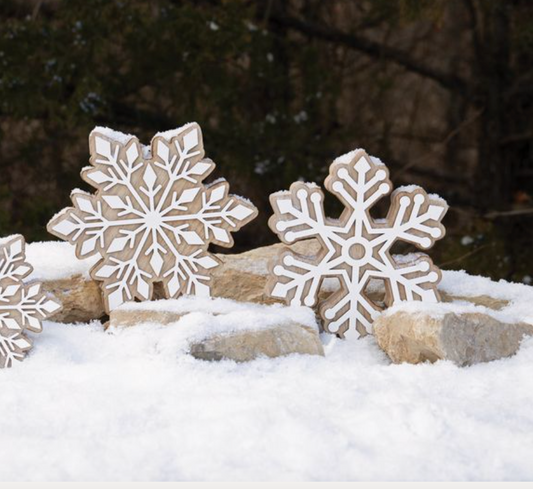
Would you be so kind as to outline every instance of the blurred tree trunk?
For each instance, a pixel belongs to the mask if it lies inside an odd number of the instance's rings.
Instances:
[[[511,202],[512,155],[505,151],[502,144],[507,135],[506,130],[508,126],[506,105],[508,94],[510,66],[509,45],[509,9],[506,0],[493,0],[476,5],[475,0],[466,0],[472,19],[475,58],[474,63],[474,83],[476,83],[474,101],[482,111],[480,119],[478,150],[479,157],[473,187],[476,194],[476,202],[483,210],[503,208]]]
[[[463,117],[463,123],[469,107],[479,114],[477,118],[477,161],[469,184],[472,204],[483,212],[492,209],[501,210],[512,204],[514,154],[503,146],[503,142],[509,137],[510,99],[510,75],[512,71],[510,51],[510,17],[513,7],[507,0],[461,0],[446,4],[446,8],[454,8],[454,14],[468,13],[470,20],[470,31],[472,46],[465,46],[463,62],[469,59],[469,53],[473,53],[470,73],[458,74],[453,60],[446,69],[429,59],[419,58],[408,51],[367,37],[359,33],[356,26],[348,32],[334,26],[289,13],[287,9],[274,9],[269,12],[271,23],[275,26],[283,25],[308,37],[347,47],[379,60],[398,65],[408,71],[433,81],[452,94],[448,116],[453,127],[461,126],[458,118]],[[458,170],[454,162],[446,161],[446,167],[453,172]],[[446,156],[453,159],[456,152],[451,148]]]

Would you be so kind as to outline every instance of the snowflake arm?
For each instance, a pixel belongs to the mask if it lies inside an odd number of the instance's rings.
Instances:
[[[386,278],[385,283],[385,287],[386,293],[384,301],[387,306],[389,306],[396,302],[404,300],[410,301],[417,300],[430,303],[434,303],[439,301],[440,297],[436,287],[441,278],[441,271],[435,266],[430,258],[421,254],[413,254],[411,260],[400,264],[395,265],[380,272],[372,274],[375,277],[381,277]]]
[[[300,305],[313,306],[317,303],[318,293],[324,277],[331,275],[342,275],[343,271],[335,268],[339,260],[335,258],[333,249],[326,251],[322,250],[317,256],[308,257],[296,254],[286,248],[270,266],[270,273],[266,288],[268,295],[278,298],[284,298],[290,305]]]
[[[233,246],[233,239],[230,233],[237,231],[257,215],[255,207],[249,202],[237,196],[232,195],[228,195],[229,185],[225,180],[222,179],[206,187],[206,191],[202,195],[201,204],[201,208],[195,216],[191,215],[191,218],[195,219],[202,225],[202,238],[224,247],[229,247]]]
[[[368,211],[377,201],[390,192],[392,185],[389,179],[389,173],[386,167],[378,160],[369,156],[363,150],[356,150],[335,160],[330,169],[330,173],[325,182],[325,186],[332,194],[336,195],[345,206],[345,210],[340,220],[345,223],[345,229],[349,229],[354,223],[360,225],[363,221],[357,217],[363,218],[368,222],[369,218]]]
[[[98,190],[93,196],[76,190],[71,197],[75,206],[65,210],[53,218],[47,227],[51,233],[76,245],[76,255],[81,258],[98,253],[102,259],[90,270],[93,277],[102,283],[107,312],[126,301],[151,299],[155,282],[162,282],[168,297],[176,297],[182,293],[205,295],[209,293],[209,270],[219,263],[205,253],[210,243],[228,247],[233,245],[232,233],[253,219],[257,214],[255,207],[243,199],[228,194],[229,186],[224,180],[204,186],[202,182],[214,169],[215,164],[205,156],[201,131],[197,124],[193,123],[175,130],[157,134],[152,140],[150,148],[141,146],[137,138],[101,128],[96,129],[90,134],[91,166],[83,170],[82,177]]]
[[[365,291],[366,282],[361,281],[356,281],[352,284],[350,279],[341,282],[341,288],[320,304],[319,313],[324,319],[323,327],[326,332],[339,335],[343,337],[356,331],[362,336],[366,335],[371,326],[373,321],[380,311],[378,307],[366,296]]]
[[[289,192],[280,192],[270,197],[275,214],[268,223],[285,244],[311,237],[319,238],[323,251],[315,257],[301,257],[285,250],[272,265],[272,275],[267,284],[267,293],[293,304],[315,305],[323,277],[338,277],[341,289],[318,306],[325,330],[343,337],[357,330],[362,335],[367,333],[380,309],[379,305],[370,300],[365,291],[371,278],[385,282],[385,305],[404,300],[418,300],[434,302],[440,299],[436,287],[441,274],[428,257],[417,255],[399,264],[390,255],[391,248],[396,241],[404,241],[422,248],[430,248],[437,239],[444,237],[444,229],[440,222],[446,213],[447,204],[437,196],[429,196],[419,187],[401,188],[392,193],[391,208],[385,220],[374,220],[370,213],[373,206],[392,189],[388,171],[378,159],[367,155],[363,150],[356,150],[335,160],[330,168],[330,173],[324,184],[346,206],[338,221],[325,219],[322,206],[323,195],[316,186],[296,182]]]
[[[389,249],[395,241],[399,240],[409,242],[423,249],[430,249],[436,241],[444,236],[445,230],[441,222],[447,211],[447,205],[441,198],[430,197],[421,187],[413,186],[411,190],[396,189],[391,196],[391,207],[386,220],[387,226],[377,230],[381,235],[376,241],[376,243],[386,242],[385,249]]]
[[[0,281],[5,284],[9,283],[12,284],[19,282],[28,276],[32,272],[32,267],[25,262],[24,247],[24,239],[21,235],[16,235],[3,244],[3,245],[0,249]]]
[[[23,360],[28,350],[31,349],[32,345],[31,341],[24,335],[19,332],[4,336],[0,334],[0,368],[8,368],[13,366],[15,360],[19,361]]]
[[[203,159],[205,154],[204,151],[201,130],[197,124],[190,124],[175,138],[169,141],[160,136],[156,136],[152,141],[152,153],[154,156],[154,165],[166,172],[170,181],[175,181],[184,180],[192,184],[199,184],[214,170],[215,164],[209,159]]]
[[[208,270],[212,269],[220,264],[219,260],[212,255],[202,250],[197,250],[190,255],[186,256],[178,256],[173,266],[163,274],[163,285],[168,297],[172,297],[181,294],[194,295],[206,297],[210,297],[210,289],[209,284],[211,280]]]
[[[323,206],[324,196],[323,192],[315,185],[301,182],[296,182],[291,185],[289,192],[279,192],[271,195],[270,201],[275,213],[269,220],[269,226],[278,236],[283,243],[290,244],[301,239],[319,238],[327,247],[330,241],[339,241],[334,229],[334,221],[325,218]]]
[[[0,241],[0,368],[13,366],[14,360],[22,360],[31,346],[29,339],[24,335],[24,331],[40,332],[42,328],[41,322],[60,309],[60,305],[51,298],[41,292],[39,283],[23,284],[22,279],[28,276],[33,268],[25,262],[24,241],[23,236],[15,236],[4,240]]]

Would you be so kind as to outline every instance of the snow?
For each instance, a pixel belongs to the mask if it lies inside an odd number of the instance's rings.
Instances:
[[[100,257],[98,254],[83,260],[79,260],[75,254],[75,247],[69,243],[52,241],[45,242],[35,242],[26,245],[26,260],[33,266],[33,271],[27,280],[54,280],[65,279],[75,275],[81,275],[88,279],[90,268],[97,262]]]
[[[188,344],[212,333],[224,333],[247,327],[260,328],[290,319],[316,328],[314,315],[310,309],[235,303],[229,300],[183,298],[142,304],[124,304],[122,308],[182,311],[185,315],[177,322],[166,326],[148,323],[132,328],[104,330],[102,323],[67,325],[44,321],[42,334],[31,336],[35,345],[25,362],[0,372],[0,480],[68,481],[73,480],[224,480],[531,480],[533,476],[533,375],[533,338],[526,338],[515,357],[462,368],[445,361],[429,364],[392,364],[370,336],[357,341],[344,341],[322,334],[326,357],[295,355],[274,359],[261,358],[249,363],[199,361],[187,354]],[[497,311],[488,311],[500,318],[533,322],[533,287],[467,275],[464,271],[444,271],[440,289],[452,295],[473,296],[488,295],[510,302]],[[36,268],[30,278],[56,279],[79,273],[87,276],[92,260],[76,260],[71,244],[56,242],[27,244],[27,260]],[[403,303],[397,307],[446,311],[479,311],[485,308],[464,302],[427,305]]]
[[[387,310],[387,315],[402,310],[407,310],[411,312],[423,312],[437,317],[452,310],[458,313],[480,312],[490,315],[499,321],[511,323],[520,322],[533,323],[533,287],[524,284],[512,283],[502,280],[495,282],[486,277],[470,275],[463,271],[443,270],[439,290],[450,295],[466,297],[486,296],[509,302],[498,310],[458,300],[451,303],[432,304],[414,303],[401,303]],[[50,242],[31,243],[26,245],[26,258],[34,269],[28,280],[54,280],[63,279],[79,274],[89,279],[89,270],[98,260],[98,255],[80,261],[76,258],[73,245],[63,242]],[[255,254],[254,259],[238,261],[234,263],[230,260],[226,265],[246,272],[262,275],[268,274],[268,262],[271,255],[261,259]],[[323,283],[323,290],[334,291],[340,287],[337,278],[326,278]],[[369,283],[368,292],[376,292],[383,289],[383,281],[374,280]],[[405,255],[394,255],[396,262],[403,263],[410,261],[415,257],[412,253]],[[137,307],[134,303],[126,307]]]
[[[174,138],[187,129],[196,124],[197,123],[191,122],[190,122],[178,128],[156,133],[153,138],[160,137],[164,139],[165,141],[170,142],[172,138]]]
[[[439,203],[447,207],[448,205],[446,200],[439,195],[434,193],[429,193],[428,196],[434,204],[435,203]]]
[[[509,303],[498,311],[460,301],[453,302],[456,312],[480,312],[488,314],[503,322],[524,322],[533,323],[533,310],[530,305],[533,301],[533,287],[523,284],[507,282],[503,280],[496,282],[484,277],[470,275],[463,271],[443,270],[439,290],[454,296],[473,297],[486,295]],[[68,242],[38,242],[27,244],[26,249],[27,261],[35,268],[27,280],[54,280],[63,279],[79,274],[89,279],[89,270],[98,260],[98,255],[82,260],[76,258],[73,245]],[[270,256],[261,259],[255,254],[253,260],[228,261],[227,266],[251,273],[263,275],[268,274],[268,263]],[[435,315],[440,315],[449,312],[449,304],[402,303],[387,311],[390,313],[403,310],[426,312]],[[322,289],[333,292],[340,287],[337,278],[325,278]],[[383,288],[383,281],[373,280],[369,285],[368,292],[375,292]],[[400,263],[411,261],[415,255],[394,255],[395,260]]]
[[[270,197],[279,196],[286,196],[290,198],[291,194],[290,190],[280,190],[270,194]],[[318,185],[314,182],[308,182],[303,180],[299,180],[299,183],[301,183],[306,186],[310,189],[320,189],[320,186]]]
[[[508,282],[504,280],[494,281],[487,277],[470,275],[463,270],[458,271],[448,270],[443,272],[443,276],[439,285],[439,289],[450,294],[466,296],[474,296],[487,295],[496,298],[506,300],[527,300],[531,301],[533,297],[531,295],[533,288],[524,284]]]
[[[488,315],[504,323],[513,323],[521,321],[513,314],[507,314],[504,312],[496,311],[487,307],[464,301],[456,301],[452,302],[431,303],[415,302],[403,302],[397,303],[386,309],[382,314],[386,316],[392,315],[398,312],[407,312],[413,314],[422,314],[437,318],[445,315],[449,313],[460,314],[479,313]]]
[[[226,178],[220,177],[207,184],[205,188],[209,188],[217,185],[223,183],[227,182]],[[248,202],[250,202],[249,199]]]
[[[514,323],[523,322],[533,324],[533,310],[530,306],[533,302],[533,287],[524,284],[512,283],[502,280],[495,282],[486,277],[469,275],[464,271],[450,271],[442,271],[442,279],[439,285],[440,291],[456,297],[472,298],[483,296],[487,296],[503,302],[502,307],[495,309],[458,299],[452,302],[432,303],[410,302],[398,303],[387,309],[383,314],[390,315],[400,311],[415,313],[422,313],[436,318],[448,313],[462,314],[471,313],[479,313],[486,314],[504,323]]]
[[[123,145],[125,145],[132,139],[136,139],[136,136],[118,131],[115,130],[108,127],[96,126],[90,133],[98,133],[106,137]]]
[[[181,337],[181,350],[185,351],[191,341],[198,341],[214,334],[227,334],[242,331],[258,330],[267,329],[274,326],[294,322],[316,330],[320,330],[314,313],[309,307],[288,307],[280,304],[266,305],[239,302],[227,299],[184,296],[177,299],[160,300],[141,303],[136,302],[126,303],[119,306],[118,310],[139,311],[166,311],[183,316],[179,321],[179,327],[177,331]],[[146,323],[141,326],[147,328],[158,328],[158,324]],[[110,331],[122,335],[123,328],[117,328]]]
[[[365,150],[361,148],[357,148],[334,159],[333,164],[350,164],[353,160],[357,153]],[[380,166],[384,166],[384,163],[377,157],[369,155],[369,157],[373,163]]]
[[[95,132],[99,133],[116,142],[125,145],[132,139],[137,139],[135,135],[119,132],[108,127],[96,126],[91,133],[91,134]],[[162,137],[164,140],[169,141],[191,126],[196,123],[188,123],[178,128],[156,133],[154,137]],[[147,159],[151,158],[151,147],[148,145],[141,145],[143,157]]]
[[[421,189],[421,187],[417,185],[412,184],[410,185],[405,185],[396,187],[396,192],[401,192],[412,193]]]
[[[91,480],[222,480],[530,480],[533,476],[533,375],[533,338],[525,340],[519,353],[512,358],[464,368],[442,361],[435,364],[392,365],[370,337],[351,343],[325,336],[327,357],[295,355],[276,359],[261,359],[248,363],[199,361],[179,351],[183,336],[178,322],[175,326],[128,328],[117,334],[107,334],[99,323],[72,325],[45,323],[44,332],[36,338],[35,348],[24,363],[0,372],[0,441],[0,480],[54,481]]]

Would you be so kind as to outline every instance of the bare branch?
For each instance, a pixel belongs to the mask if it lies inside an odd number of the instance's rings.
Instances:
[[[465,95],[469,88],[467,82],[456,75],[444,72],[436,68],[430,67],[413,58],[406,52],[368,39],[363,37],[326,26],[299,19],[291,16],[273,12],[270,17],[270,21],[284,26],[315,38],[321,39],[325,41],[344,45],[373,57],[387,60],[395,63],[412,72],[436,82],[445,88]]]

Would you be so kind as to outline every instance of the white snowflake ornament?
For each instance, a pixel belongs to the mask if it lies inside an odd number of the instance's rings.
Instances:
[[[298,182],[292,184],[290,190],[273,194],[270,198],[274,213],[268,224],[284,243],[289,244],[302,239],[317,238],[321,245],[321,251],[315,256],[302,256],[285,249],[271,265],[271,274],[267,284],[267,293],[273,297],[286,299],[288,304],[314,306],[324,277],[338,278],[341,288],[320,304],[319,311],[326,331],[343,337],[352,335],[357,331],[364,336],[381,308],[369,298],[365,291],[371,279],[384,280],[386,290],[385,303],[388,306],[397,301],[414,300],[437,302],[440,298],[436,287],[442,276],[429,257],[419,253],[402,257],[401,263],[390,254],[394,242],[405,241],[427,250],[446,233],[441,221],[447,210],[447,203],[438,196],[428,195],[422,188],[415,186],[399,188],[391,194],[391,206],[386,219],[374,219],[369,212],[376,202],[392,190],[387,168],[376,158],[370,157],[362,150],[356,150],[336,159],[331,166],[329,175],[325,182],[326,189],[341,200],[345,208],[338,221],[325,217],[323,205],[324,195],[320,188],[313,184]]]
[[[57,302],[40,291],[41,284],[35,283],[24,285],[22,280],[32,272],[32,268],[25,260],[24,239],[20,234],[0,240],[0,368],[11,367],[15,360],[22,361],[32,344],[29,338],[24,334],[25,330],[37,333],[42,331],[42,321],[62,308]]]
[[[98,254],[102,257],[91,270],[91,276],[102,283],[107,312],[128,301],[152,299],[153,283],[162,282],[166,298],[175,298],[182,294],[209,296],[209,270],[219,265],[218,260],[206,251],[211,242],[229,248],[234,244],[231,234],[256,217],[258,211],[250,202],[242,198],[228,194],[229,185],[223,178],[205,187],[202,182],[216,167],[210,159],[205,159],[201,130],[198,124],[192,123],[175,130],[157,134],[152,140],[150,148],[141,146],[136,137],[97,127],[91,133],[89,138],[91,166],[82,169],[82,178],[98,190],[94,195],[76,189],[70,194],[75,207],[67,208],[52,218],[48,226],[49,232],[76,245],[76,253],[79,259]]]

